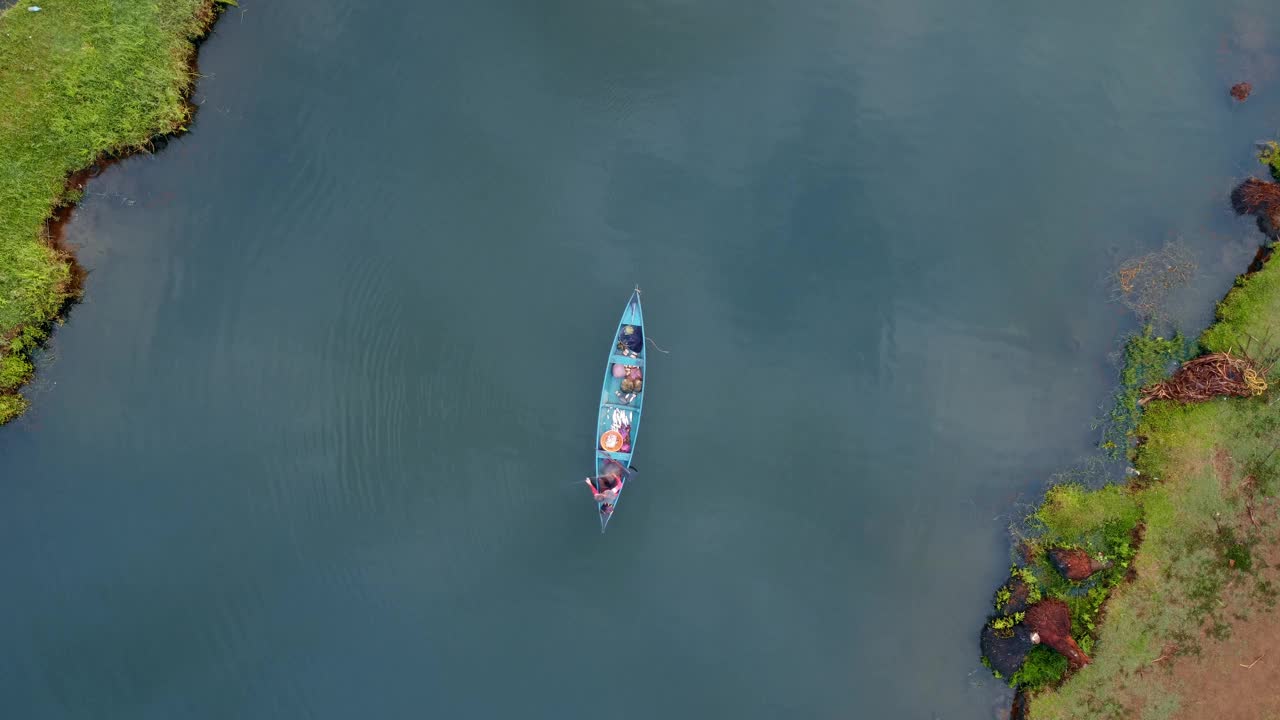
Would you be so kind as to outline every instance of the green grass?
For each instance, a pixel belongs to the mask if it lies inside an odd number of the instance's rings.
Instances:
[[[1147,325],[1139,332],[1129,336],[1125,341],[1122,357],[1120,385],[1115,395],[1111,411],[1102,423],[1102,447],[1112,459],[1121,458],[1128,451],[1131,439],[1141,416],[1140,400],[1143,389],[1168,377],[1172,369],[1192,356],[1194,348],[1180,333],[1168,338],[1157,336],[1151,326]]]
[[[1101,551],[1110,551],[1113,544],[1127,542],[1127,536],[1141,519],[1141,512],[1133,493],[1124,488],[1114,485],[1091,491],[1078,484],[1069,483],[1052,487],[1046,494],[1046,498],[1033,517],[1044,530],[1041,536],[1042,541],[1055,544],[1075,545]]]
[[[1260,151],[1258,156],[1260,161],[1269,168],[1271,174],[1276,181],[1280,181],[1280,143],[1272,141],[1267,143]]]
[[[1274,416],[1276,410],[1263,399],[1231,399],[1190,406],[1159,403],[1149,409],[1139,430],[1148,437],[1138,454],[1138,465],[1144,474],[1160,480],[1133,492],[1144,522],[1145,538],[1135,561],[1137,573],[1133,582],[1120,585],[1106,606],[1106,619],[1098,629],[1093,663],[1058,688],[1037,694],[1032,705],[1034,718],[1139,718],[1134,712],[1169,693],[1152,662],[1163,655],[1196,653],[1207,637],[1220,639],[1229,629],[1228,618],[1221,616],[1225,589],[1230,579],[1260,572],[1253,562],[1251,547],[1258,539],[1244,517],[1244,479],[1251,462],[1266,458],[1275,442],[1270,435],[1255,432],[1260,418]],[[1232,457],[1224,479],[1214,457]],[[1251,592],[1248,601],[1270,603],[1264,592]],[[1240,587],[1257,588],[1257,583],[1242,583]]]
[[[1276,315],[1280,293],[1280,276],[1268,267],[1263,271],[1238,278],[1235,286],[1218,305],[1216,313],[1217,322],[1200,337],[1200,344],[1209,352],[1227,351],[1237,354],[1247,353],[1263,361],[1273,355],[1280,344],[1280,316]]]
[[[1010,685],[1033,690],[1047,686],[1060,680],[1067,673],[1068,661],[1066,657],[1042,645],[1033,647],[1022,667],[1010,678]]]
[[[1055,652],[1037,648],[1012,680],[1033,691],[1029,715],[1036,720],[1127,718],[1153,720],[1174,715],[1182,700],[1156,659],[1198,653],[1203,643],[1227,638],[1232,628],[1225,607],[1275,608],[1277,593],[1269,571],[1254,552],[1259,542],[1278,543],[1276,508],[1260,503],[1280,490],[1280,396],[1274,388],[1266,397],[1221,399],[1189,406],[1157,401],[1146,408],[1134,431],[1143,440],[1133,455],[1141,474],[1129,485],[1111,485],[1093,491],[1071,484],[1053,487],[1031,519],[1032,545],[1038,552],[1051,545],[1071,545],[1106,554],[1116,565],[1083,583],[1067,583],[1037,554],[1022,572],[1034,574],[1045,595],[1064,599],[1072,609],[1073,636],[1095,662],[1062,681],[1066,668]],[[1280,264],[1269,263],[1261,272],[1242,278],[1219,306],[1218,320],[1199,340],[1204,351],[1240,350],[1248,340],[1256,349],[1280,320]],[[1246,502],[1257,504],[1261,530],[1247,518]],[[1129,542],[1135,526],[1144,530],[1140,550]],[[1125,582],[1131,564],[1135,572],[1131,582]]]
[[[61,0],[38,12],[28,12],[24,2],[0,15],[0,180],[0,424],[24,410],[26,402],[14,396],[15,388],[30,376],[29,356],[37,336],[55,320],[74,292],[70,258],[48,245],[42,233],[55,208],[67,201],[66,180],[69,174],[86,167],[105,154],[123,153],[142,148],[156,135],[182,129],[190,114],[185,99],[192,81],[189,59],[193,50],[192,40],[203,33],[214,15],[209,0]]]

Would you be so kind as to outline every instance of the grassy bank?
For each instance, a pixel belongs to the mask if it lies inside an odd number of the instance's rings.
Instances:
[[[1136,474],[1129,481],[1090,491],[1073,484],[1055,486],[1029,521],[1019,578],[1029,583],[1035,596],[1062,598],[1070,608],[1072,637],[1094,662],[1068,675],[1066,658],[1042,646],[1035,646],[1011,681],[1030,692],[1029,717],[1035,720],[1090,718],[1162,719],[1197,716],[1190,707],[1200,692],[1195,674],[1184,671],[1187,656],[1199,655],[1207,645],[1229,639],[1236,625],[1275,616],[1277,572],[1264,560],[1280,551],[1276,495],[1280,488],[1280,379],[1272,375],[1268,392],[1254,398],[1220,398],[1190,405],[1157,400],[1145,407],[1132,430],[1139,442],[1133,453]],[[1209,352],[1248,350],[1255,357],[1273,357],[1280,342],[1280,263],[1270,262],[1261,271],[1242,278],[1219,306],[1217,322],[1200,336],[1197,350]],[[1158,380],[1156,368],[1182,353],[1179,340],[1168,341],[1145,334],[1130,341],[1126,379]],[[1069,582],[1045,559],[1048,547],[1082,548],[1111,566],[1082,582]],[[1271,702],[1259,695],[1274,692],[1265,685],[1232,691],[1239,702]],[[1119,405],[1136,407],[1138,394],[1128,387],[1119,394]],[[1216,673],[1246,672],[1228,664],[1211,672]],[[990,621],[1007,623],[1013,616],[1005,614]],[[997,610],[1008,590],[997,593]]]
[[[183,129],[190,113],[186,100],[192,84],[193,40],[201,36],[213,20],[215,3],[210,0],[51,0],[38,12],[29,12],[25,2],[0,14],[0,360],[0,424],[22,412],[28,403],[16,392],[32,375],[30,355],[77,291],[72,257],[50,244],[46,225],[57,207],[79,199],[66,185],[69,174],[88,167],[103,155],[116,155],[144,148],[154,136]]]

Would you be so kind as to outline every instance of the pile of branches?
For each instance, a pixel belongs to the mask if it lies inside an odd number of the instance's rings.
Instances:
[[[1249,177],[1232,191],[1231,198],[1232,207],[1238,215],[1253,215],[1257,217],[1260,229],[1269,235],[1274,235],[1276,230],[1280,228],[1280,184]]]
[[[1224,351],[1203,356],[1184,363],[1170,378],[1147,389],[1138,403],[1145,404],[1153,400],[1164,400],[1169,399],[1184,403],[1199,402],[1222,396],[1249,397],[1260,395],[1266,391],[1269,368],[1265,368],[1246,357],[1238,357]]]

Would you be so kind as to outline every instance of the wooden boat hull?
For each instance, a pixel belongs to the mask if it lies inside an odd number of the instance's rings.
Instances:
[[[609,349],[602,388],[595,441],[595,477],[619,470],[622,474],[621,486],[609,512],[604,511],[604,503],[596,503],[602,534],[616,510],[627,481],[633,475],[629,470],[635,450],[647,381],[645,370],[644,328],[639,289],[636,289],[626,304]],[[639,351],[629,355],[619,348],[619,343],[625,344],[625,337],[633,333],[639,334]],[[622,382],[637,373],[641,376],[641,391],[633,393],[622,391]],[[624,377],[616,377],[614,370],[616,364],[623,367]],[[626,328],[633,328],[629,334]]]

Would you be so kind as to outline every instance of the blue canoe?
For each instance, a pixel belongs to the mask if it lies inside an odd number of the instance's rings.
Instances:
[[[596,435],[595,458],[595,474],[596,478],[608,474],[621,475],[623,487],[633,474],[630,469],[636,441],[647,380],[645,373],[644,331],[639,289],[637,287],[628,301],[610,346],[604,377]],[[616,509],[623,488],[619,487],[617,496],[613,501],[613,511],[605,512],[605,503],[596,503],[603,533]],[[639,375],[641,390],[629,392],[623,390],[623,382]],[[614,371],[617,365],[622,366],[618,373]]]

